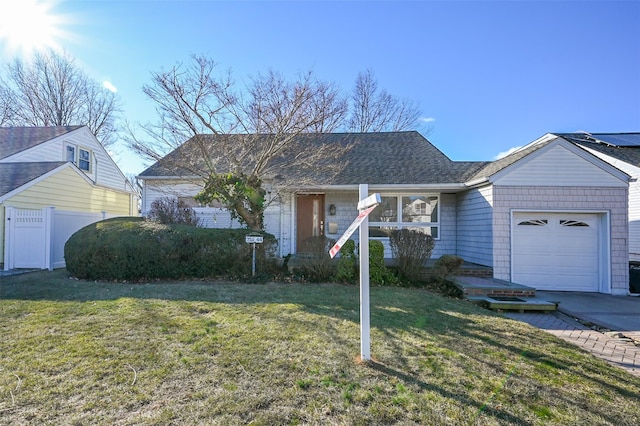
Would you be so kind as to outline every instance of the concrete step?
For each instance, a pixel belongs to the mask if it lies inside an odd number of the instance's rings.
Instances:
[[[536,297],[535,289],[531,287],[493,278],[489,278],[468,276],[455,276],[450,280],[461,289],[465,297],[479,297],[483,296],[496,297],[525,297],[523,298]]]

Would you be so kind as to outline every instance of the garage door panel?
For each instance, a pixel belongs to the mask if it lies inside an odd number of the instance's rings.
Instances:
[[[598,291],[600,257],[599,244],[598,215],[594,214],[537,212],[539,213],[515,213],[513,231],[512,280],[517,283],[533,286],[538,289],[580,291]]]

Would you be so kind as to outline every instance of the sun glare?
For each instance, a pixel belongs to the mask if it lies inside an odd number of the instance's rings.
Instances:
[[[0,44],[8,54],[12,55],[16,54],[28,57],[37,51],[52,49],[57,50],[61,48],[58,41],[65,36],[62,26],[65,20],[63,16],[53,12],[54,2],[50,0],[0,0]]]

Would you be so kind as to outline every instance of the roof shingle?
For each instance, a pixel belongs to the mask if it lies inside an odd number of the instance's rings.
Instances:
[[[31,162],[27,163],[19,162],[13,163],[0,163],[0,197],[1,197],[14,190],[51,171],[67,163],[63,162]]]
[[[47,127],[0,127],[0,160],[30,148],[57,137],[75,130],[84,126],[49,126]]]
[[[399,132],[300,134],[299,144],[313,149],[314,144],[326,144],[339,147],[351,146],[339,160],[344,162],[345,166],[340,173],[331,177],[318,177],[322,184],[349,185],[362,183],[375,184],[418,184],[462,183],[470,174],[469,170],[473,171],[487,163],[481,162],[453,162],[419,133],[414,131]],[[172,176],[180,176],[181,172],[187,174],[185,170],[174,172],[166,165],[176,159],[192,142],[192,138],[161,160],[139,174],[142,179]],[[318,173],[313,164],[304,165],[291,168],[286,167],[287,159],[282,157],[273,160],[282,163],[286,173],[310,175]],[[233,135],[206,135],[212,145],[220,137],[233,137]]]

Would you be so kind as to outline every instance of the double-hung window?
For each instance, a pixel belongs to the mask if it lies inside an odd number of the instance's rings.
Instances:
[[[415,230],[430,235],[434,238],[439,238],[439,196],[436,194],[415,194],[405,195],[385,194],[381,196],[381,203],[369,214],[369,232],[371,237],[389,237],[392,231],[398,229],[408,229]]]
[[[86,172],[91,172],[92,166],[92,153],[91,151],[80,146],[75,145],[71,144],[67,144],[65,147],[65,160],[74,164],[80,169]]]
[[[76,150],[74,146],[68,145],[66,147],[66,160],[75,164],[76,162]]]
[[[87,150],[80,148],[79,147],[78,166],[81,170],[89,172],[91,169],[91,152]]]

